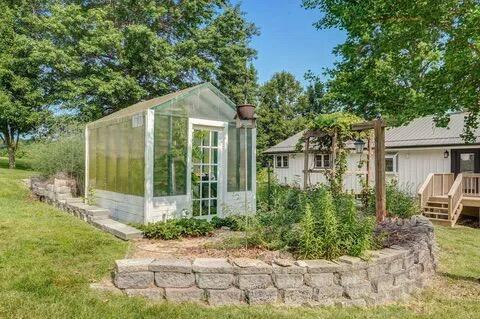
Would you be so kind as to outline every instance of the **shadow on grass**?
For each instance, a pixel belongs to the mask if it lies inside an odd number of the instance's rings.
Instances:
[[[15,169],[22,170],[32,170],[29,161],[25,159],[17,159],[16,161],[16,165]],[[0,168],[8,169],[9,167],[8,158],[0,157]]]
[[[475,283],[480,283],[480,278],[478,278],[466,276],[457,275],[449,273],[443,272],[438,273],[438,274],[444,277],[449,278],[454,280],[458,280],[469,281]]]

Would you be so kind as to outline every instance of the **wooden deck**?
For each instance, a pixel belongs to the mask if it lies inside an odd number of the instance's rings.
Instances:
[[[420,188],[418,192],[421,208],[424,215],[433,221],[447,225],[454,226],[465,207],[480,207],[480,174],[467,173],[459,174],[454,178],[454,173],[431,173]]]

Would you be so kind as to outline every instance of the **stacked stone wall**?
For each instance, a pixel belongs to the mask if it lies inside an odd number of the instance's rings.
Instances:
[[[425,218],[416,216],[406,220],[388,220],[378,226],[377,231],[388,233],[387,240],[397,240],[391,247],[371,252],[368,259],[344,256],[335,261],[319,260],[275,260],[271,265],[259,260],[242,258],[230,259],[215,258],[177,259],[125,259],[116,261],[114,284],[130,296],[142,296],[153,299],[175,302],[199,302],[213,305],[236,304],[285,304],[291,306],[307,305],[312,306],[330,305],[353,306],[380,305],[405,298],[426,286],[436,269],[435,242],[432,223]]]

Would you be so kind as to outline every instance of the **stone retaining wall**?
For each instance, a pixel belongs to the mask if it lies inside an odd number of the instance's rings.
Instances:
[[[401,299],[425,287],[436,268],[435,243],[432,224],[425,218],[417,216],[407,220],[388,220],[379,226],[377,231],[388,233],[387,240],[396,240],[400,244],[371,253],[367,260],[345,256],[334,262],[325,260],[276,260],[270,265],[259,260],[242,258],[232,259],[208,258],[198,258],[192,261],[185,259],[125,259],[116,261],[116,269],[114,275],[114,284],[130,296],[142,296],[152,299],[176,302],[199,302],[213,305],[236,304],[256,304],[279,303],[289,305],[325,305],[358,306],[383,304]]]

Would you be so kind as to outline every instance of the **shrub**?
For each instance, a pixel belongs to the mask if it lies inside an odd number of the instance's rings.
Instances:
[[[184,218],[182,219],[174,219],[163,222],[150,223],[146,225],[141,225],[137,226],[144,232],[145,237],[153,239],[162,239],[166,240],[177,239],[181,237],[194,237],[210,235],[213,231],[213,225],[208,222],[207,220],[191,218]]]
[[[181,219],[175,220],[175,224],[181,228],[181,235],[188,237],[195,237],[208,235],[212,233],[214,229],[213,225],[206,220],[202,219],[188,218]]]
[[[386,207],[388,215],[392,217],[408,218],[412,216],[420,213],[420,208],[418,202],[414,196],[413,198],[408,190],[399,186],[397,180],[393,180],[386,184],[386,201],[387,207]],[[375,215],[376,210],[375,205],[375,193],[373,189],[368,189],[363,196],[368,199],[366,211],[368,215]]]
[[[143,231],[146,238],[155,239],[162,239],[166,240],[177,239],[181,237],[182,233],[182,228],[178,225],[172,220],[168,220],[170,221],[162,222],[150,223],[146,225],[142,225],[138,227]]]
[[[78,124],[62,128],[52,133],[47,137],[32,143],[27,147],[26,152],[31,164],[33,170],[38,172],[45,177],[51,177],[59,173],[63,173],[76,180],[80,193],[83,194],[84,166],[84,138],[82,126]]]
[[[314,258],[322,256],[322,247],[320,239],[317,235],[315,221],[310,204],[306,204],[305,212],[300,223],[300,228],[299,249],[299,253],[302,258]]]
[[[215,229],[218,229],[222,227],[227,227],[234,231],[237,231],[244,230],[245,222],[245,218],[241,216],[228,216],[224,218],[219,218],[221,217],[214,216],[211,220],[210,222]]]

